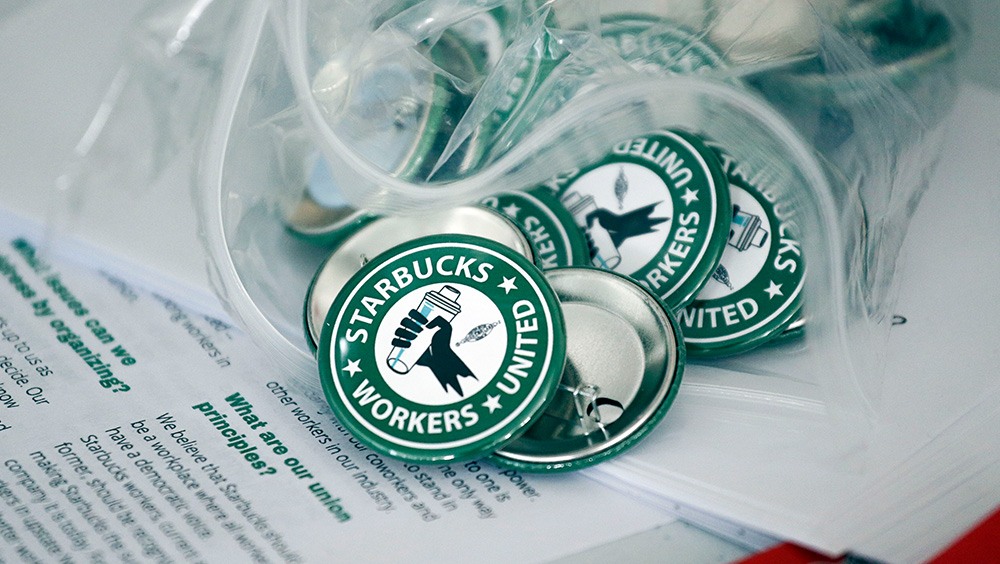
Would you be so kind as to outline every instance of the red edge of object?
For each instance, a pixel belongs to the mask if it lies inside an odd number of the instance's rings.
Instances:
[[[798,546],[790,543],[783,543],[758,553],[738,562],[738,564],[803,564],[840,562],[843,558],[839,557],[831,558]]]
[[[945,564],[977,562],[977,563],[1000,562],[1000,508],[997,508],[994,512],[944,550],[930,560],[930,564]]]
[[[994,512],[930,560],[928,564],[963,564],[971,562],[982,563],[1000,563],[1000,506]],[[844,559],[840,557],[831,558],[790,543],[783,543],[737,562],[737,564],[806,564],[839,562]]]

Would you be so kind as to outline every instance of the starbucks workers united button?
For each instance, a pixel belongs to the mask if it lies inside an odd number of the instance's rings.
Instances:
[[[551,193],[540,189],[520,192],[500,192],[483,198],[480,203],[498,211],[520,226],[529,240],[534,251],[537,265],[544,270],[560,267],[589,264],[590,260],[589,248],[583,234],[577,227],[573,217]]]
[[[587,167],[561,175],[545,185],[555,191],[587,236],[594,265],[635,279],[663,301],[670,309],[675,310],[689,303],[712,275],[725,246],[725,232],[731,218],[728,183],[715,154],[693,135],[675,131],[659,131],[619,143],[601,160]]]
[[[527,259],[503,245],[479,237],[448,235],[419,238],[374,257],[350,280],[329,311],[321,333],[318,358],[324,392],[338,420],[371,449],[393,457],[418,462],[470,459],[493,452],[538,418],[556,390],[565,361],[565,330],[557,298],[540,271]]]
[[[724,356],[745,352],[779,336],[799,318],[805,269],[801,246],[793,229],[795,223],[782,221],[776,216],[774,205],[758,189],[731,177],[733,216],[725,252],[711,280],[688,307],[677,315],[689,355],[696,357]]]

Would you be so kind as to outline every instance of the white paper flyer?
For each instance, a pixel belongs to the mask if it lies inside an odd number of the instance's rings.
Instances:
[[[199,314],[170,298],[88,265],[101,262],[85,256],[54,262],[38,250],[39,240],[28,223],[3,214],[0,229],[0,553],[12,561],[41,562],[200,562],[228,560],[270,562],[350,560],[465,561],[472,560],[545,561],[666,523],[672,519],[577,475],[529,476],[477,462],[423,466],[392,461],[360,445],[333,418],[320,397],[290,387],[269,368],[247,337],[223,320]]]

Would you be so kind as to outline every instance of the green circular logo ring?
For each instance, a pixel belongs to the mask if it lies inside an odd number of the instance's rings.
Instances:
[[[800,244],[793,232],[794,222],[782,222],[775,214],[773,204],[752,186],[732,178],[730,182],[734,209],[733,220],[725,253],[712,279],[690,305],[677,315],[690,356],[722,356],[747,351],[779,334],[799,314],[805,275],[805,265]]]
[[[320,337],[319,358],[321,378],[326,397],[338,420],[366,445],[384,454],[408,461],[427,462],[468,459],[488,454],[508,442],[539,416],[558,385],[565,361],[565,328],[556,296],[542,275],[527,259],[499,244],[480,237],[448,235],[420,238],[376,256],[352,278],[329,311]]]
[[[480,204],[498,211],[520,226],[531,244],[536,256],[536,263],[543,271],[554,268],[589,264],[590,256],[585,237],[577,226],[573,217],[551,193],[540,189],[512,192],[498,192],[480,200]]]

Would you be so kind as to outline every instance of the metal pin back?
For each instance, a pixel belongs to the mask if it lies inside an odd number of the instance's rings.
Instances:
[[[567,332],[567,361],[556,395],[539,420],[520,437],[493,455],[498,464],[527,471],[548,472],[575,469],[592,465],[615,456],[638,442],[663,418],[677,393],[685,364],[685,349],[675,320],[658,299],[630,279],[612,272],[587,267],[554,269],[546,274],[561,303]]]

